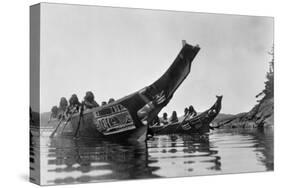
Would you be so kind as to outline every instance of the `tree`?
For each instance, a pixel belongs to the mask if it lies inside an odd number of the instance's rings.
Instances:
[[[269,70],[266,74],[266,76],[265,87],[263,91],[256,96],[256,98],[258,98],[262,96],[261,100],[258,101],[261,101],[274,97],[274,47],[272,47],[271,52],[268,52],[269,56],[270,54],[272,58],[270,62],[269,63]]]

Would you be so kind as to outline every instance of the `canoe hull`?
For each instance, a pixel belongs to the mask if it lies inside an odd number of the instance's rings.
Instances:
[[[149,133],[161,135],[162,134],[201,134],[206,133],[210,131],[210,124],[215,118],[219,113],[221,109],[221,106],[222,96],[217,96],[217,100],[213,106],[211,108],[192,118],[182,122],[173,123],[165,126],[161,126],[157,127],[157,126],[149,128]]]
[[[70,133],[63,133],[66,135],[72,135],[73,137],[78,129],[78,137],[102,138],[121,141],[126,140],[132,141],[130,140],[141,141],[146,140],[147,134],[148,126],[161,110],[163,108],[168,104],[176,90],[190,73],[192,61],[200,50],[199,46],[193,46],[185,43],[173,63],[168,69],[160,78],[150,85],[138,91],[113,102],[109,104],[86,111],[80,114],[74,114],[71,119],[65,127],[68,127]],[[144,113],[144,117],[139,115],[146,106],[150,106],[149,110]],[[162,98],[164,98],[160,103],[157,99]]]
[[[80,137],[94,139],[103,139],[115,141],[136,141],[141,142],[146,140],[147,130],[147,126],[144,125],[131,130],[126,131],[118,133],[119,134],[105,135],[103,134],[98,130],[94,115],[92,111],[86,111],[81,118],[80,123],[80,127],[77,136]],[[70,122],[68,122],[65,129],[62,133],[63,136],[67,136],[74,137],[75,135],[76,130],[78,129],[79,115],[72,117]]]
[[[187,129],[183,129],[181,125],[181,123],[173,123],[175,124],[170,124],[165,127],[160,128],[162,127],[156,128],[156,127],[151,129],[152,134],[158,135],[175,134],[202,134],[206,133],[210,131],[209,127],[209,123],[199,123],[195,125],[191,125],[191,128]]]

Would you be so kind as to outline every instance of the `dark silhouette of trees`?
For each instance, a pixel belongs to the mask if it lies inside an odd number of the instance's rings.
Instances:
[[[274,48],[273,46],[271,52],[269,52],[267,53],[273,57],[269,63],[269,70],[266,74],[265,88],[264,88],[262,92],[261,92],[255,97],[257,98],[262,97],[259,101],[264,101],[262,100],[268,99],[274,97]]]

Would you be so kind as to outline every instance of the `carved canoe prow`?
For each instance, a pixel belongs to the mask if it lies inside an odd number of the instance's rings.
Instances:
[[[96,108],[90,110],[86,110],[82,113],[73,115],[70,122],[72,130],[78,130],[80,136],[85,137],[100,137],[121,140],[141,140],[146,139],[146,134],[149,123],[155,118],[162,108],[166,106],[172,98],[174,93],[190,72],[192,62],[200,49],[198,46],[192,46],[183,41],[183,46],[179,53],[172,64],[164,74],[156,81],[150,85],[130,95],[124,97],[112,103]],[[84,124],[81,127],[80,124]]]

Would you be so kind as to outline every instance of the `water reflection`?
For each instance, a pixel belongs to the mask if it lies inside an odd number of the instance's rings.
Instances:
[[[253,130],[249,129],[245,131],[239,130],[238,128],[238,133],[244,136],[251,136],[253,141],[254,141],[254,145],[253,147],[255,151],[257,159],[266,169],[267,171],[272,170],[274,170],[274,141],[273,143],[274,137],[274,132],[272,128],[258,128],[260,129],[255,129]]]
[[[232,130],[234,129],[219,130],[214,132],[210,135],[212,139],[209,139],[218,150],[218,154],[221,158],[222,167],[221,169],[221,173],[233,173],[252,172],[256,172],[273,170],[273,132],[273,128],[269,128],[265,129],[240,129]]]
[[[218,130],[205,135],[163,135],[154,137],[145,143],[115,143],[99,140],[75,140],[67,138],[58,138],[50,139],[47,137],[41,137],[39,142],[32,138],[31,156],[31,160],[38,160],[35,156],[41,156],[41,184],[56,184],[77,183],[133,179],[187,176],[230,173],[264,171],[273,170],[273,129],[265,129],[261,130],[253,129],[245,130],[233,129],[231,130]],[[36,166],[30,166],[36,171]],[[38,171],[33,173],[39,175]],[[39,143],[40,145],[40,154],[39,151]]]
[[[56,184],[90,182],[100,180],[130,179],[149,178],[159,177],[151,173],[160,167],[149,167],[148,164],[153,162],[152,160],[148,161],[147,147],[146,143],[126,143],[120,144],[97,140],[82,140],[62,139],[51,139],[46,154],[47,162],[46,169],[47,167],[46,178],[47,183]]]
[[[149,154],[152,159],[157,159],[157,163],[152,166],[162,166],[155,174],[166,177],[173,177],[194,175],[198,174],[199,175],[204,173],[204,171],[219,171],[221,168],[220,156],[217,156],[218,152],[210,143],[209,139],[209,135],[192,135],[194,136],[186,135],[173,135],[169,136],[163,136],[154,138],[150,143],[149,148]]]

